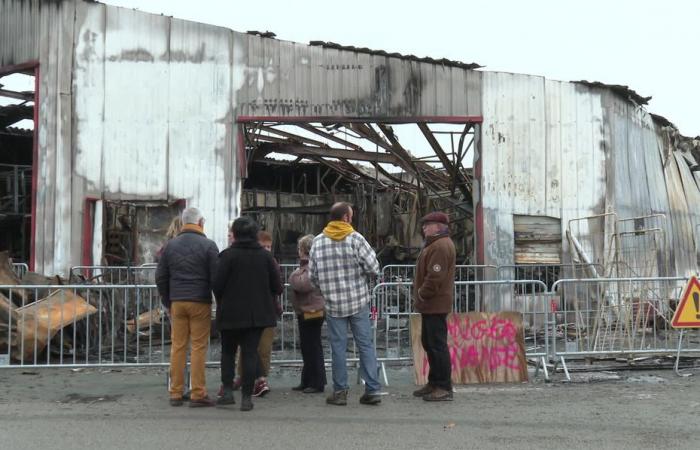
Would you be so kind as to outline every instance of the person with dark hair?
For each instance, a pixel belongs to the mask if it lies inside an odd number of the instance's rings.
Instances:
[[[361,234],[355,231],[351,225],[353,214],[352,208],[349,204],[340,202],[333,205],[330,212],[331,220],[320,234],[314,238],[310,250],[309,277],[314,286],[319,288],[325,300],[325,311],[331,346],[332,360],[333,391],[325,402],[334,405],[347,405],[348,386],[346,362],[347,358],[347,331],[350,326],[360,355],[360,373],[365,382],[365,392],[360,399],[361,404],[376,405],[381,402],[381,386],[378,380],[378,366],[375,349],[372,340],[369,305],[370,301],[369,281],[380,274],[380,267],[375,252]]]
[[[223,395],[216,401],[220,405],[234,404],[233,388],[236,350],[239,347],[242,353],[241,363],[243,367],[241,410],[246,411],[253,409],[252,396],[258,360],[257,349],[263,328],[276,326],[277,317],[275,297],[283,292],[279,271],[272,255],[258,243],[257,236],[259,229],[258,224],[248,217],[242,217],[235,220],[232,226],[234,241],[231,246],[220,253],[217,273],[214,283],[214,292],[217,302],[217,325],[221,335],[222,350],[221,361],[221,379],[223,386]]]
[[[449,217],[441,212],[432,212],[421,219],[425,242],[417,262],[413,287],[415,299],[415,310],[421,314],[421,337],[422,345],[427,355],[429,365],[428,384],[412,393],[426,401],[451,401],[453,397],[451,377],[451,361],[447,341],[447,326],[446,317],[451,312],[454,298],[454,288],[456,256],[455,246],[449,235]]]
[[[325,301],[319,289],[311,283],[308,271],[309,255],[314,237],[313,235],[307,235],[300,238],[298,242],[298,252],[300,260],[300,266],[289,276],[289,283],[293,293],[292,302],[298,320],[299,338],[303,362],[301,377],[301,383],[292,389],[306,393],[320,393],[324,391],[327,382],[321,336],[321,332],[324,319],[324,307]]]
[[[258,357],[258,362],[256,370],[256,378],[253,391],[253,396],[257,397],[266,395],[270,390],[268,379],[271,363],[271,357],[275,331],[275,327],[268,327],[263,330],[257,349]],[[264,230],[260,230],[257,234],[258,241],[263,248],[269,252],[272,252],[272,235],[268,232]],[[239,354],[238,361],[237,376],[234,380],[234,390],[240,388],[242,380],[242,369],[241,358]],[[276,313],[281,317],[282,311],[280,304],[276,300]],[[279,264],[277,265],[279,271]]]

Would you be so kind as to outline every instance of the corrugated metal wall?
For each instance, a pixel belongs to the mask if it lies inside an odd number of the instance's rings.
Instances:
[[[294,43],[234,32],[234,65],[237,114],[249,116],[331,116],[376,117],[462,116],[481,114],[481,72],[384,56],[366,54]]]

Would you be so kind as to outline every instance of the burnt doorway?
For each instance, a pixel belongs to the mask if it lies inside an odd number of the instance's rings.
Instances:
[[[38,72],[34,64],[0,68],[0,251],[8,251],[9,255],[15,263],[27,263],[32,265],[33,219],[33,203],[35,187],[34,171],[36,155],[36,120],[35,99],[37,92]]]

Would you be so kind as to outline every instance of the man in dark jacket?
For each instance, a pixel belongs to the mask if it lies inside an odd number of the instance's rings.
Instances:
[[[241,389],[242,393],[241,410],[248,411],[253,408],[252,399],[253,385],[255,380],[257,360],[257,349],[263,329],[275,326],[277,321],[276,307],[277,303],[275,297],[283,292],[280,274],[272,254],[264,249],[257,240],[258,226],[253,220],[247,217],[242,217],[235,220],[232,227],[235,242],[220,254],[214,286],[214,292],[217,302],[217,322],[222,345],[221,366],[222,394],[217,403],[223,405],[234,404],[233,385],[235,369],[235,356],[236,348],[240,348],[242,353],[241,363],[243,367]]]
[[[427,355],[429,366],[428,384],[420,389],[414,391],[413,395],[428,401],[448,401],[453,399],[451,377],[451,362],[447,342],[447,328],[446,317],[452,310],[454,291],[455,265],[456,255],[454,244],[449,235],[449,220],[446,214],[439,212],[433,212],[422,218],[422,228],[425,242],[417,263],[414,281],[415,310],[421,314],[422,323],[421,332],[422,345]]]
[[[205,372],[206,356],[211,323],[211,309],[212,287],[216,270],[218,251],[216,244],[207,238],[203,231],[204,219],[198,208],[186,208],[182,214],[183,228],[177,236],[168,242],[164,249],[156,271],[156,283],[164,305],[171,320],[170,393],[170,405],[175,406],[183,405],[184,373],[188,343],[191,342],[191,378],[192,386],[190,407],[215,405],[207,394]]]

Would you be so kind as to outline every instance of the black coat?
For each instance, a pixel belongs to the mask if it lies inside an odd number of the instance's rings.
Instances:
[[[212,291],[212,285],[216,271],[218,249],[215,243],[200,232],[189,230],[185,230],[167,243],[159,260],[156,272],[156,283],[164,305],[169,308],[172,301],[195,301],[207,303],[211,303]]]
[[[276,323],[276,296],[281,294],[283,290],[279,270],[271,253],[261,247],[257,241],[236,241],[232,246],[220,253],[217,274],[215,278],[213,290],[217,301],[217,326],[219,330],[225,330],[261,327],[274,327]]]

